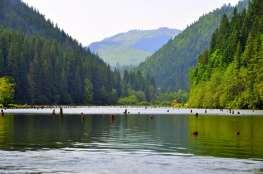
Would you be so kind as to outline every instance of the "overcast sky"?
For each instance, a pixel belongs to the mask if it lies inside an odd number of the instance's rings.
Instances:
[[[224,4],[230,3],[234,5],[240,0],[22,0],[37,9],[48,18],[50,19],[65,31],[75,38],[85,46],[91,43],[121,32],[125,32],[134,29],[154,29],[164,27],[183,29],[189,24],[197,20],[202,15],[209,12],[214,9],[220,7]]]

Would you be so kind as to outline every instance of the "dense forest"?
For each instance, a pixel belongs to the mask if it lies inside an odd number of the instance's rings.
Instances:
[[[151,74],[154,78],[158,88],[164,91],[172,91],[180,89],[184,90],[188,89],[188,72],[196,63],[198,57],[204,50],[208,48],[212,37],[213,32],[217,29],[220,23],[221,19],[224,14],[231,16],[233,13],[234,8],[228,4],[223,7],[203,16],[197,21],[188,27],[180,34],[176,37],[168,42],[168,43],[139,66],[139,70],[146,74]],[[247,6],[248,0],[240,2],[237,6],[240,12]]]
[[[77,42],[61,29],[56,25],[51,22],[50,20],[46,19],[45,20],[45,16],[41,14],[36,10],[28,6],[20,0],[0,0],[0,25],[8,28],[14,31],[16,31],[29,35],[36,35],[44,37],[47,39],[52,40],[59,42],[65,46],[66,45],[70,47],[75,46],[79,46],[79,43]]]
[[[211,41],[210,48],[202,53],[198,60],[198,64],[191,72],[191,89],[189,101],[189,105],[193,107],[220,108],[263,108],[263,5],[262,0],[252,0],[247,11],[246,9],[242,13],[238,13],[236,9],[235,10],[232,19],[230,19],[226,16],[223,17],[220,27],[214,33]]]
[[[240,2],[236,8],[225,6],[203,16],[179,35],[169,42],[135,70],[125,71],[114,70],[97,56],[86,49],[80,44],[42,15],[19,0],[0,0],[0,104],[6,106],[10,103],[25,104],[86,104],[107,105],[111,104],[132,105],[164,105],[183,106],[189,96],[185,91],[188,87],[188,70],[196,64],[190,73],[190,91],[188,105],[192,107],[229,108],[263,108],[263,64],[262,3],[258,0],[254,0],[246,11],[248,0]],[[160,93],[160,89],[167,92]]]
[[[1,90],[0,99],[8,98],[0,103],[6,105],[6,101],[11,102],[9,97],[2,96],[13,96],[14,103],[27,104],[115,104],[122,97],[128,96],[126,89],[136,92],[140,92],[147,96],[149,89],[155,88],[154,82],[137,73],[132,72],[127,74],[134,77],[129,81],[140,79],[142,87],[133,86],[133,82],[125,83],[118,70],[113,70],[98,57],[87,50],[64,32],[47,20],[42,15],[19,0],[0,0],[0,77],[2,77],[0,85],[0,89],[4,89],[7,86],[11,86],[10,90]],[[15,94],[6,94],[6,91],[13,92]]]
[[[79,104],[84,103],[84,96],[85,86],[91,86],[89,90],[93,88],[93,99],[86,102],[99,103],[110,103],[113,101],[107,101],[110,97],[106,95],[114,95],[113,93],[116,85],[112,79],[114,74],[107,65],[103,63],[100,59],[88,52],[87,52],[80,48],[79,50],[75,49],[65,48],[55,41],[51,41],[35,36],[30,37],[16,32],[12,32],[6,29],[0,29],[0,76],[9,76],[14,78],[15,86],[15,101],[21,103],[33,103],[37,104],[58,103],[66,104],[69,103],[74,103]],[[85,91],[89,93],[91,91]]]

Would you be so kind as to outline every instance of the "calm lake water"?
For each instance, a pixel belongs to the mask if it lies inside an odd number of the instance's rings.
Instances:
[[[94,116],[83,119],[79,116],[73,115],[69,115],[62,118],[58,116],[9,115],[4,117],[0,117],[0,173],[76,173],[99,174],[148,174],[201,173],[263,173],[263,117],[235,117],[199,116],[198,118],[191,116],[156,116],[152,118],[145,116],[118,116],[113,118],[108,116]]]

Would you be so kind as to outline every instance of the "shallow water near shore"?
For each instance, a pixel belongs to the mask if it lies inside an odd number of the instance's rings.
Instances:
[[[157,174],[164,173],[246,173],[263,173],[263,117],[249,116],[238,117],[206,116],[199,117],[189,116],[154,116],[154,117],[134,115],[126,116],[87,116],[83,118],[78,115],[53,116],[47,115],[7,115],[0,118],[0,173],[73,173],[112,174],[121,173],[131,174],[136,173],[140,174],[151,173]]]
[[[60,114],[62,110],[64,115],[74,115],[72,114],[78,115],[82,114],[89,115],[122,115],[125,113],[129,115],[183,115],[187,115],[191,114],[193,115],[197,114],[202,115],[217,115],[224,116],[228,115],[235,116],[263,116],[263,110],[252,110],[230,109],[201,109],[181,108],[165,107],[143,106],[145,107],[139,106],[59,106],[55,107],[49,106],[39,106],[34,108],[12,109],[7,109],[1,110],[5,114],[33,114],[37,115],[46,114]]]

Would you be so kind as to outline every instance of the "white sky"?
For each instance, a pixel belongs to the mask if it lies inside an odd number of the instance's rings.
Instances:
[[[216,8],[220,7],[224,4],[230,3],[234,5],[240,0],[22,0],[37,9],[49,19],[50,19],[65,31],[84,45],[85,47],[92,42],[101,40],[105,38],[121,32],[125,32],[134,29],[154,29],[164,27],[183,29],[189,24],[197,20],[200,16],[209,12]]]

